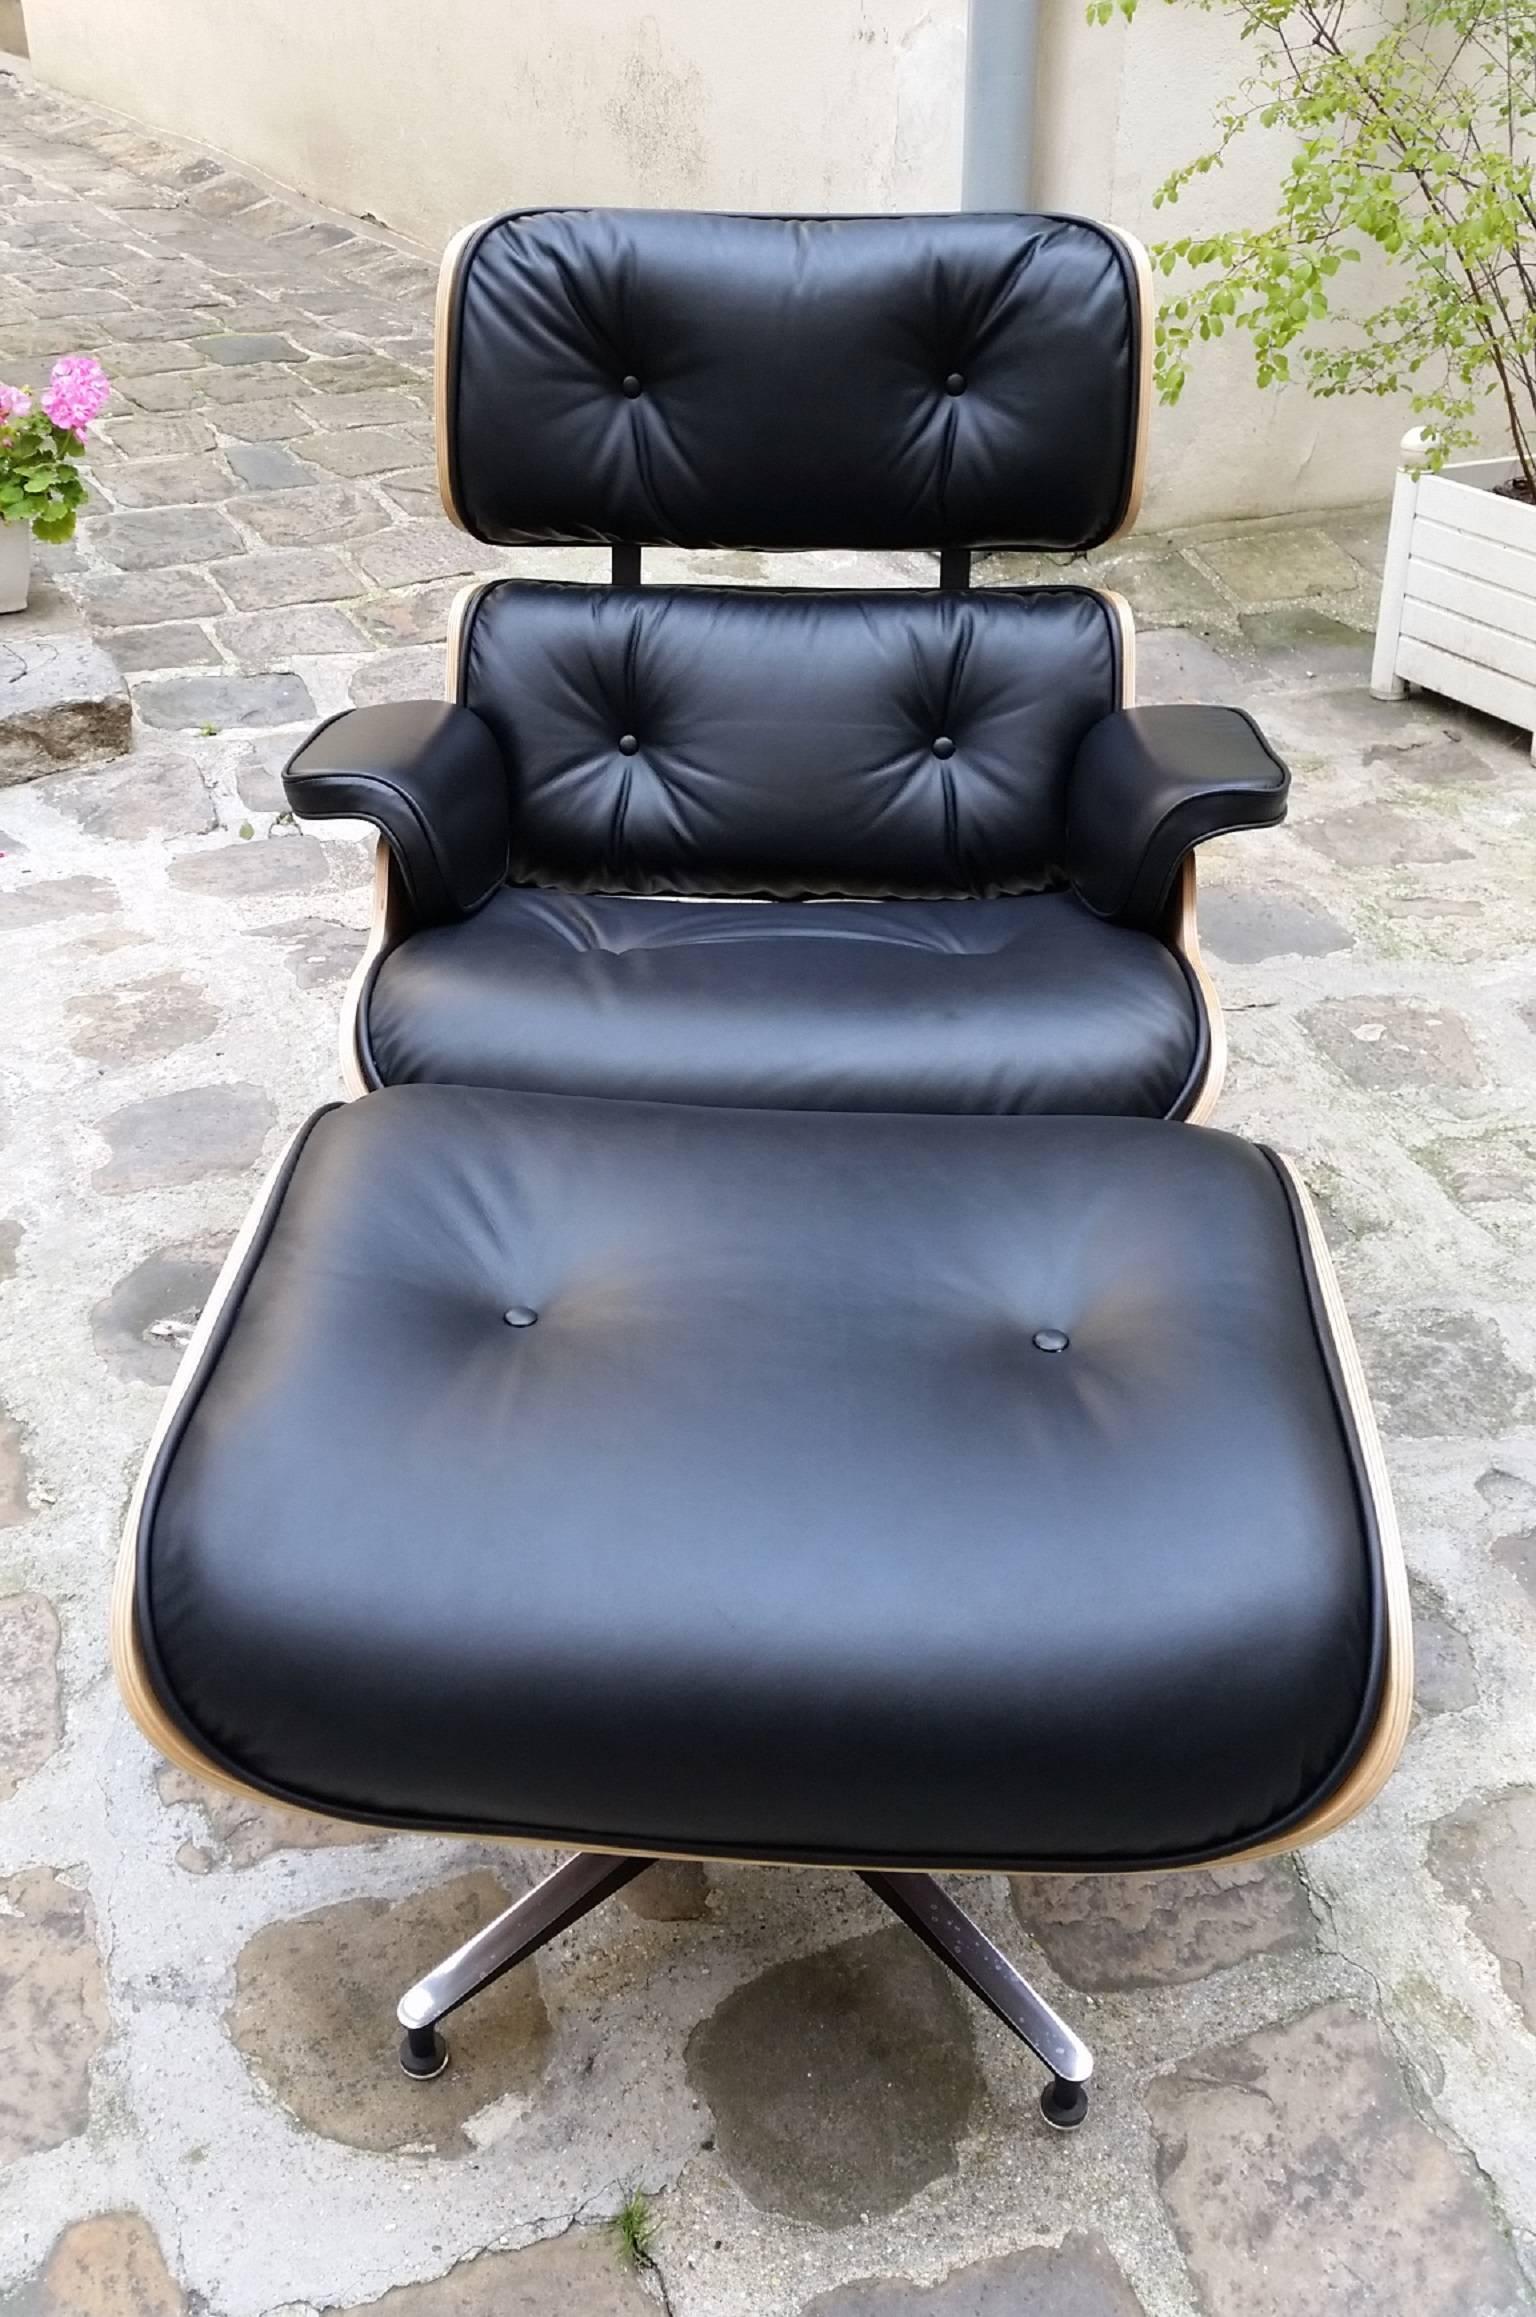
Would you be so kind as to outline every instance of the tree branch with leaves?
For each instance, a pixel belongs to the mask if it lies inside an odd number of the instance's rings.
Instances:
[[[1400,0],[1389,17],[1366,0],[1162,0],[1235,20],[1254,67],[1217,118],[1211,148],[1169,173],[1153,200],[1171,208],[1195,180],[1221,168],[1235,143],[1256,128],[1287,133],[1295,145],[1270,222],[1155,243],[1153,266],[1178,280],[1157,321],[1156,376],[1164,400],[1177,402],[1197,346],[1235,328],[1249,334],[1261,387],[1299,380],[1315,395],[1405,394],[1428,435],[1431,465],[1477,440],[1477,421],[1491,396],[1499,406],[1526,497],[1536,491],[1536,0]],[[1340,303],[1341,276],[1372,249],[1389,262],[1389,289],[1363,312]],[[1135,17],[1143,0],[1090,0],[1089,22]]]

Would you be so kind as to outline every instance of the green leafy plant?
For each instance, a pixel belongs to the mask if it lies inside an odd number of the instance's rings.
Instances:
[[[626,2267],[639,2268],[649,2263],[657,2224],[648,2199],[642,2190],[635,2188],[628,2192],[610,2224],[620,2260]]]
[[[84,434],[105,406],[110,390],[106,375],[92,357],[70,356],[55,362],[49,384],[35,400],[26,390],[0,384],[0,521],[27,523],[41,540],[59,543],[73,535],[78,509],[89,495],[76,465],[85,452]]]
[[[670,2295],[652,2250],[658,2230],[658,2222],[648,2197],[642,2189],[633,2186],[626,2194],[622,2203],[608,2224],[621,2265],[650,2281],[669,2317],[671,2309]]]
[[[89,495],[74,462],[85,446],[77,438],[61,429],[36,408],[22,417],[0,421],[0,521],[29,523],[38,537],[55,543],[69,539],[75,527],[76,511]]]
[[[1425,428],[1430,466],[1477,439],[1475,423],[1490,394],[1498,400],[1519,472],[1512,491],[1536,499],[1536,0],[1398,0],[1389,14],[1375,0],[1163,0],[1231,18],[1253,52],[1254,68],[1216,118],[1213,146],[1169,174],[1154,197],[1158,206],[1174,205],[1192,181],[1220,168],[1236,141],[1255,128],[1288,132],[1295,147],[1269,223],[1160,241],[1151,252],[1155,268],[1179,280],[1158,318],[1155,377],[1164,400],[1178,400],[1195,347],[1234,328],[1249,333],[1261,386],[1301,379],[1317,395],[1406,393]],[[1362,312],[1339,305],[1340,274],[1370,249],[1388,260],[1388,288]],[[1135,16],[1141,0],[1090,0],[1089,21]]]

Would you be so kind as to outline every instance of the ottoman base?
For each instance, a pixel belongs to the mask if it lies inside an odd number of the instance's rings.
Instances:
[[[654,1859],[585,1852],[567,1861],[416,1982],[398,2001],[400,2067],[415,2080],[430,2081],[445,2071],[451,2055],[437,2024],[653,1865]],[[1056,2130],[1073,2130],[1086,2118],[1093,2057],[1085,2044],[932,1877],[921,1873],[861,1871],[860,1879],[1051,2072],[1040,2102],[1042,2115]]]
[[[1412,1700],[1407,1580],[1357,1355],[1307,1199],[1282,1160],[1226,1135],[1150,1121],[739,1113],[403,1086],[314,1118],[273,1170],[192,1339],[130,1507],[114,1607],[113,1654],[125,1702],[171,1761],[235,1792],[366,1825],[509,1840],[578,1854],[410,1989],[398,2007],[406,2072],[425,2080],[448,2064],[439,2021],[661,1858],[718,1859],[851,1869],[1051,2071],[1042,2111],[1061,2130],[1083,2120],[1092,2056],[931,1875],[1156,1871],[1270,1854],[1330,1833],[1380,1790],[1401,1748]]]

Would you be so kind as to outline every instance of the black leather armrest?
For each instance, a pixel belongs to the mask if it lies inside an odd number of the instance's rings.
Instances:
[[[499,747],[489,727],[470,709],[444,702],[412,701],[348,710],[319,727],[288,762],[282,780],[290,809],[305,818],[358,818],[374,822],[389,842],[417,917],[424,923],[447,923],[473,914],[506,878],[510,838],[510,783]]]
[[[1160,705],[1111,713],[1091,728],[1079,747],[1067,794],[1065,866],[1078,897],[1099,915],[1151,931],[1158,927],[1179,865],[1190,850],[1209,837],[1247,827],[1278,825],[1285,815],[1290,773],[1245,711],[1221,706]]]

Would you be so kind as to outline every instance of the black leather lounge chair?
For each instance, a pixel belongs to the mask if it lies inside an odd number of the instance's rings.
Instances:
[[[440,460],[449,511],[485,542],[611,546],[612,587],[503,579],[467,590],[452,629],[446,702],[354,710],[319,729],[286,776],[298,815],[364,817],[381,828],[375,926],[343,1030],[352,1101],[303,1126],[257,1201],[174,1386],[130,1519],[113,1628],[124,1694],[155,1743],[205,1777],[341,1818],[552,1844],[578,1853],[400,2002],[405,2067],[425,2077],[445,2063],[440,2018],[660,1855],[834,1864],[853,1868],[1046,2063],[1045,2115],[1065,2128],[1087,2109],[1088,2050],[933,1881],[933,1870],[1122,1871],[1264,1855],[1335,1828],[1381,1786],[1403,1741],[1412,1678],[1405,1584],[1375,1432],[1327,1258],[1300,1183],[1273,1153],[1202,1128],[1221,1072],[1220,1015],[1197,958],[1192,849],[1204,836],[1281,818],[1287,775],[1246,716],[1224,708],[1133,708],[1130,613],[1089,584],[970,589],[974,547],[1086,548],[1133,519],[1147,418],[1148,283],[1133,244],[1082,220],[1015,216],[807,219],[559,211],[504,215],[461,236],[445,264],[439,322]],[[938,551],[938,584],[864,590],[641,585],[641,547]]]

